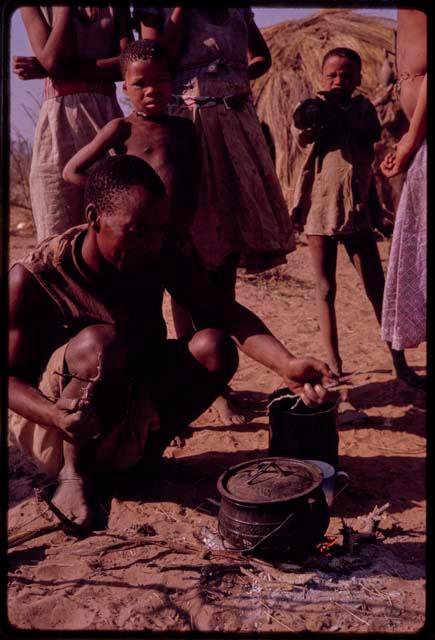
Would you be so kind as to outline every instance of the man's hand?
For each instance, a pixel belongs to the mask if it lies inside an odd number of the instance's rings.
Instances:
[[[39,79],[44,78],[48,75],[47,72],[39,62],[37,58],[32,56],[14,56],[13,59],[12,70],[20,79],[25,80]]]
[[[336,392],[332,393],[326,390],[323,385],[332,384],[337,380],[337,376],[332,372],[327,364],[312,357],[290,358],[283,376],[283,379],[292,392],[300,396],[307,406],[313,406],[320,405],[328,401],[332,401],[336,399]]]
[[[73,444],[80,444],[86,442],[87,440],[94,439],[100,435],[101,429],[99,421],[89,402],[84,401],[80,398],[59,398],[53,406],[53,420],[54,426],[62,431],[64,439]]]

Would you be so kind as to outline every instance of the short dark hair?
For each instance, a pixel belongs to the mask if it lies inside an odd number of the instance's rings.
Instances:
[[[361,71],[362,65],[361,58],[357,52],[352,49],[344,47],[338,47],[328,51],[325,55],[322,62],[322,71],[326,62],[329,58],[337,56],[343,58],[347,58],[355,63],[359,71]]]
[[[133,62],[140,60],[157,59],[162,59],[168,62],[168,56],[167,49],[158,41],[150,39],[141,39],[130,42],[120,54],[119,62],[122,76],[125,77],[128,66]]]
[[[109,215],[119,209],[119,196],[132,186],[141,185],[160,198],[166,191],[160,178],[151,166],[139,157],[125,154],[125,155],[111,156],[104,158],[96,163],[89,172],[84,195],[85,207],[92,202],[100,210]]]

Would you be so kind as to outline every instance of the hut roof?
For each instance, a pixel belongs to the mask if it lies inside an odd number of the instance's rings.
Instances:
[[[322,59],[327,51],[336,47],[347,47],[356,50],[362,58],[362,82],[358,91],[373,100],[380,88],[380,72],[387,51],[389,57],[394,60],[396,21],[365,16],[350,9],[326,9],[304,19],[283,22],[261,30],[272,54],[272,66],[270,70],[252,83],[252,91],[257,113],[261,122],[266,124],[275,146],[276,167],[287,201],[290,207],[297,176],[300,153],[292,139],[290,128],[293,112],[299,101],[312,96],[318,91]]]

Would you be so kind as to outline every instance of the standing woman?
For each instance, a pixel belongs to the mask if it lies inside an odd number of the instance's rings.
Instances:
[[[51,235],[60,233],[72,226],[85,222],[82,191],[75,186],[65,182],[62,177],[62,171],[65,164],[79,149],[92,140],[99,129],[112,119],[124,115],[116,99],[116,88],[114,82],[121,79],[118,62],[119,53],[133,38],[130,26],[130,14],[128,9],[114,8],[110,6],[93,7],[63,6],[24,6],[20,11],[35,57],[16,56],[13,63],[13,71],[22,79],[45,78],[44,97],[35,132],[30,178],[31,201],[38,242]]]
[[[193,239],[213,280],[225,288],[234,299],[237,267],[242,266],[252,272],[262,271],[286,262],[286,256],[295,246],[288,212],[270,153],[252,102],[250,80],[259,77],[271,67],[270,52],[254,21],[250,8],[136,8],[134,15],[142,38],[160,38],[167,48],[172,65],[174,102],[170,114],[189,118],[195,123],[201,141],[203,174],[200,186],[199,203],[192,230]],[[192,330],[190,319],[173,301],[172,307],[178,337]],[[215,403],[223,422],[239,422],[243,420],[233,412],[226,396]]]

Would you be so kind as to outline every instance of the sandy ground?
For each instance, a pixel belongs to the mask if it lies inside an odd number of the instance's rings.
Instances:
[[[108,478],[102,496],[108,526],[79,541],[59,529],[9,548],[8,616],[11,624],[19,629],[48,630],[106,630],[266,632],[312,631],[344,633],[417,632],[425,623],[425,393],[414,391],[392,377],[387,349],[380,339],[378,326],[351,265],[340,249],[337,307],[344,369],[353,373],[342,392],[348,396],[339,407],[340,467],[351,475],[351,484],[333,503],[327,541],[337,543],[328,554],[316,554],[298,565],[262,563],[224,550],[217,532],[217,477],[227,468],[242,461],[267,455],[268,421],[265,411],[268,394],[282,383],[277,376],[242,355],[240,366],[232,384],[249,418],[246,425],[222,426],[212,408],[186,429],[177,445],[167,448],[161,470],[152,478],[125,475]],[[303,243],[290,255],[287,267],[272,275],[238,279],[238,300],[254,310],[293,353],[323,356],[314,301],[314,291],[307,247]],[[50,524],[50,515],[34,495],[34,488],[49,488],[50,482],[14,449],[10,450],[10,505],[8,523],[10,537]],[[388,501],[389,505],[381,522],[376,540],[356,546],[353,553],[339,553],[342,542],[341,517],[356,530],[364,526],[361,517]],[[34,244],[33,236],[25,228],[11,236],[10,261],[24,255]],[[426,351],[423,345],[407,354],[419,373],[425,373]],[[378,243],[385,268],[389,241]],[[19,222],[19,211],[12,221]]]

